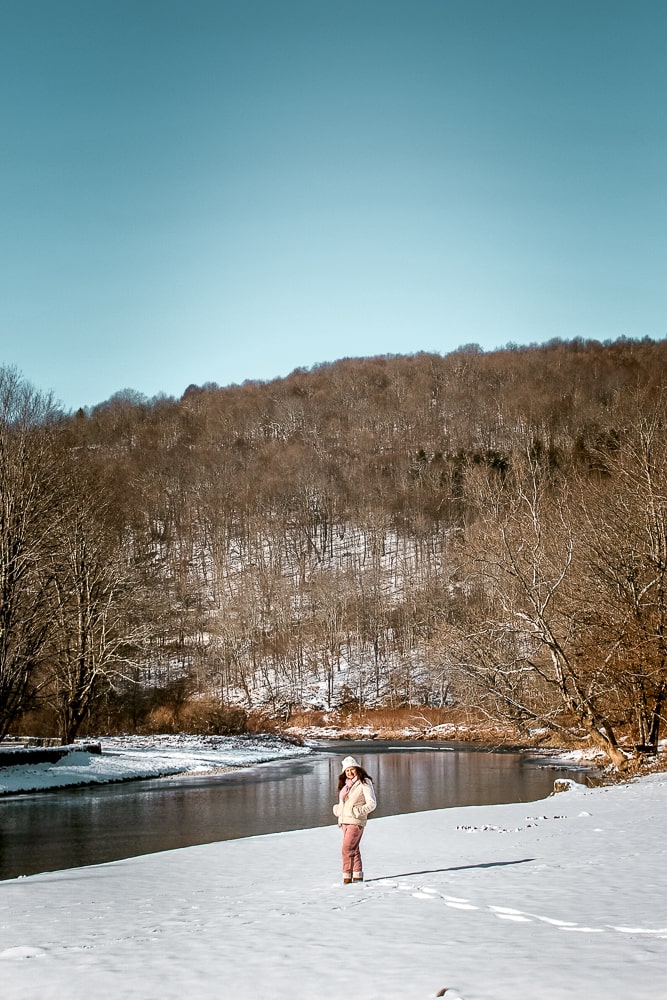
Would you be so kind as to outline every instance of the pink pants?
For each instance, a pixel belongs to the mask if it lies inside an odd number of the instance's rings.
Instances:
[[[342,867],[343,873],[357,872],[359,873],[363,872],[361,854],[359,847],[360,841],[365,828],[354,824],[342,824],[341,828],[343,833],[342,852]]]

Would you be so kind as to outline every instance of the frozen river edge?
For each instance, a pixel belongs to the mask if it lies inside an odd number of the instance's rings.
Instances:
[[[141,737],[135,736],[103,738],[94,742],[101,746],[101,753],[87,750],[85,746],[68,748],[66,753],[55,761],[36,760],[20,756],[17,764],[0,766],[0,796],[19,793],[171,776],[181,774],[209,773],[225,769],[245,767],[277,760],[311,755],[312,750],[295,742],[272,736],[234,737],[193,737],[181,735],[177,736]]]

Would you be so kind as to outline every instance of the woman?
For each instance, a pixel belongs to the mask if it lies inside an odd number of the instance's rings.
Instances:
[[[359,845],[367,820],[367,815],[377,807],[371,779],[363,767],[353,757],[349,756],[342,761],[342,770],[338,782],[339,801],[332,808],[343,834],[342,852],[343,872],[343,883],[363,882],[363,872],[361,855]]]

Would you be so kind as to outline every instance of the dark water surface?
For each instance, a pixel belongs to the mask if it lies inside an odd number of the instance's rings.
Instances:
[[[465,744],[364,742],[320,743],[312,757],[278,761],[217,775],[157,779],[19,795],[0,799],[0,879],[77,867],[193,845],[302,828],[319,827],[335,822],[332,810],[342,755],[354,754],[374,779],[378,802],[377,817],[448,807],[537,800],[549,794],[562,768],[545,767],[521,753],[475,751]],[[587,772],[568,769],[568,776],[585,782]]]

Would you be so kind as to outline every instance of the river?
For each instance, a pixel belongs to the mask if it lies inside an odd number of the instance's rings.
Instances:
[[[538,800],[552,792],[554,779],[563,773],[563,767],[550,767],[524,753],[484,751],[466,744],[377,741],[316,744],[312,757],[283,760],[219,774],[174,777],[11,796],[0,801],[0,879],[71,868],[199,844],[335,823],[332,808],[342,755],[355,754],[373,778],[378,799],[377,817],[449,807]],[[587,771],[567,768],[567,776],[586,782]]]

